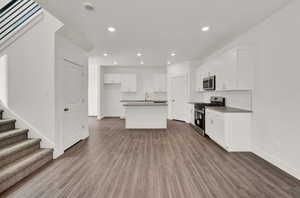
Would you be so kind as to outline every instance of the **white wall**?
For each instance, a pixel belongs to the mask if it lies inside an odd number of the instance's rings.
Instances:
[[[37,134],[33,134],[32,130],[28,135],[42,137],[42,147],[46,141],[51,145],[54,141],[54,87],[55,43],[55,33],[63,24],[45,10],[44,15],[42,19],[29,30],[25,32],[14,42],[2,50],[0,54],[1,56],[6,54],[8,58],[8,105],[9,109],[17,114],[37,129]]]
[[[6,106],[7,106],[8,96],[8,70],[7,55],[4,55],[0,57],[0,103],[1,103]]]
[[[88,107],[89,105],[89,116],[97,116],[99,120],[100,118],[101,120],[101,108],[100,93],[102,89],[101,82],[100,82],[102,74],[101,73],[102,70],[100,65],[101,61],[101,57],[95,56],[90,56],[88,60],[89,73],[89,77],[88,81],[89,85],[88,84],[89,89],[88,92],[89,102]]]
[[[258,62],[255,68],[255,83],[253,93],[253,130],[252,137],[253,151],[264,158],[286,171],[300,179],[300,158],[298,157],[300,149],[300,135],[299,131],[300,127],[299,117],[300,111],[300,84],[299,79],[300,67],[299,50],[300,20],[300,1],[292,1],[292,3],[253,29],[226,46],[224,48],[247,45],[255,45],[258,50]]]
[[[89,116],[97,116],[98,112],[98,101],[97,103],[98,97],[98,90],[97,92],[98,86],[98,78],[99,74],[98,70],[100,70],[100,66],[91,58],[89,58],[88,69],[88,100]]]
[[[146,66],[142,67],[132,66],[101,66],[101,72],[103,76],[106,73],[116,73],[120,74],[131,73],[137,75],[137,92],[133,93],[121,93],[121,85],[103,85],[103,81],[101,81],[101,86],[102,88],[101,93],[102,107],[102,111],[103,116],[116,116],[120,115],[120,105],[119,100],[144,100],[145,96],[145,92],[151,93],[149,99],[158,100],[167,100],[167,93],[153,93],[154,86],[153,79],[153,75],[159,73],[166,73],[166,67],[150,67]]]
[[[74,63],[84,67],[83,69],[85,74],[84,85],[85,89],[84,94],[82,97],[84,102],[83,103],[84,107],[83,112],[79,119],[85,127],[81,129],[80,133],[82,134],[82,139],[88,137],[88,57],[87,52],[78,46],[72,43],[68,40],[63,37],[57,32],[55,39],[55,62],[56,60],[55,69],[55,153],[54,153],[56,157],[63,153],[64,148],[63,143],[63,137],[62,133],[65,133],[64,128],[70,128],[63,125],[65,125],[63,117],[64,113],[63,109],[65,108],[64,100],[63,85],[65,77],[63,72],[65,60],[66,59]]]

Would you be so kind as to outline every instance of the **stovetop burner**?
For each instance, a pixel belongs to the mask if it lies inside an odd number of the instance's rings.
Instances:
[[[195,104],[195,108],[198,109],[203,109],[207,106],[225,106],[225,98],[223,97],[211,97],[210,101],[212,102],[208,103],[201,103]]]

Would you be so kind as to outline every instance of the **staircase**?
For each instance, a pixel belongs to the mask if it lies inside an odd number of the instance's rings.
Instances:
[[[4,191],[18,182],[32,173],[47,163],[53,160],[53,149],[44,149],[40,148],[40,143],[41,139],[28,139],[28,130],[15,128],[16,120],[12,119],[7,119],[3,118],[3,112],[0,108],[0,193]]]
[[[11,0],[6,2],[8,3],[0,9],[0,45],[8,40],[19,32],[22,28],[26,27],[27,24],[42,13],[42,8],[39,4],[32,0]]]

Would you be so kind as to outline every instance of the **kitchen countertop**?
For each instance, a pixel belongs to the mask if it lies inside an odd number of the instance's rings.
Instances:
[[[213,110],[223,113],[252,113],[252,111],[242,109],[230,107],[207,107],[205,108]]]
[[[188,102],[188,104],[198,104],[203,102]]]
[[[168,106],[168,103],[162,103],[146,102],[131,102],[123,104],[123,106]]]
[[[144,102],[146,101],[144,100],[121,100],[119,101],[123,103],[136,102]],[[147,100],[146,102],[159,102],[164,103],[162,102],[167,103],[167,101],[165,100]]]

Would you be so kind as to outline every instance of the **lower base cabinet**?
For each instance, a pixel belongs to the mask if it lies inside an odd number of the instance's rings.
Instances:
[[[247,152],[251,150],[251,113],[225,113],[219,112],[214,110],[206,109],[206,134],[214,141],[222,147],[229,152]]]

